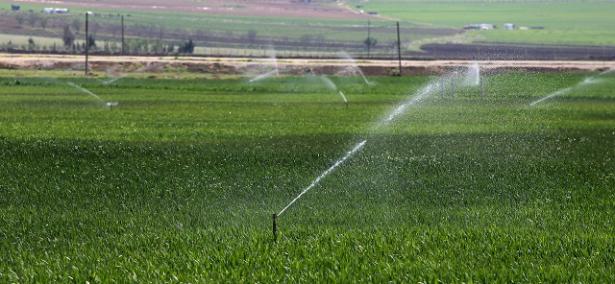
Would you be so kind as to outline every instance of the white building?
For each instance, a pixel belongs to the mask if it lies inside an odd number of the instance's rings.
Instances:
[[[495,29],[496,26],[494,24],[482,23],[480,24],[472,24],[464,26],[464,29],[469,30],[491,30]]]
[[[51,14],[68,14],[69,12],[70,11],[66,8],[44,8],[43,11],[44,13]]]
[[[491,30],[495,29],[495,25],[491,24],[483,23],[484,24],[480,24],[480,29],[483,30]]]
[[[516,29],[516,25],[512,23],[505,23],[503,26],[505,30],[514,30]]]

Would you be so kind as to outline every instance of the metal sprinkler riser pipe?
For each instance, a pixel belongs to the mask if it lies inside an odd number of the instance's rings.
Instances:
[[[277,214],[274,213],[272,216],[273,226],[272,224],[273,236],[273,241],[276,242],[277,242]]]

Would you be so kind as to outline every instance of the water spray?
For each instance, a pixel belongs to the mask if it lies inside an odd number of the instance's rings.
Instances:
[[[362,149],[366,144],[368,140],[363,140],[354,146],[351,150],[346,153],[346,155],[337,161],[329,168],[319,176],[307,187],[286,206],[278,213],[273,215],[273,226],[274,240],[277,240],[277,218],[283,214],[296,202],[305,194],[309,191],[315,187],[326,177],[330,174],[337,168]]]
[[[276,76],[278,76],[278,72],[277,70],[273,70],[266,73],[258,75],[252,78],[248,81],[250,83],[254,83],[260,81]]]
[[[319,77],[321,81],[328,89],[333,91],[337,91],[337,94],[341,97],[343,101],[347,108],[349,106],[349,102],[347,98],[344,93],[340,90],[339,90],[337,86],[329,77],[325,75],[324,75],[319,76]]]
[[[338,91],[338,93],[342,98],[346,106],[347,109],[349,105],[348,102],[348,101],[345,95],[342,91]]]
[[[94,93],[87,89],[83,87],[72,82],[67,82],[68,85],[94,98],[100,102],[105,104],[104,100]]]
[[[315,179],[281,210],[277,213],[272,214],[272,230],[274,243],[276,242],[278,237],[278,226],[277,222],[279,218],[300,199],[309,191],[316,187],[325,178],[364,148],[368,141],[367,138],[358,143],[342,157]],[[438,81],[433,81],[429,84],[418,91],[417,91],[415,96],[413,96],[400,104],[376,124],[374,128],[380,128],[389,124],[406,112],[409,107],[417,104],[423,101],[437,90],[438,86],[443,86],[444,82],[444,77],[440,77]],[[325,83],[330,86],[336,86],[325,76],[321,76],[321,80],[324,82],[331,82],[331,84]],[[463,80],[467,84],[474,85],[468,81],[470,80]],[[345,98],[340,90],[339,94]],[[468,75],[466,72],[465,77],[468,79]],[[459,75],[456,71],[453,75]],[[455,81],[453,76],[452,81]]]
[[[373,83],[368,80],[364,73],[358,65],[356,61],[351,55],[344,51],[341,51],[339,54],[340,57],[350,62],[350,66],[349,66],[345,69],[350,69],[352,73],[354,73],[360,75],[365,84],[369,86],[373,85]]]
[[[120,102],[105,102],[101,97],[89,90],[83,87],[72,82],[67,82],[68,85],[94,98],[104,105],[110,109],[112,109],[118,106]]]
[[[322,75],[319,77],[321,81],[329,90],[336,91],[338,90],[337,86],[329,77],[325,75]]]
[[[530,103],[529,106],[532,107],[543,102],[551,99],[557,97],[569,94],[576,89],[581,88],[588,85],[596,84],[601,82],[598,77],[602,76],[609,73],[614,70],[607,71],[600,73],[596,76],[590,76],[585,78],[580,82],[573,86],[561,89],[551,93],[537,100]]]
[[[261,74],[255,76],[248,81],[248,83],[253,83],[268,79],[272,77],[277,77],[280,75],[279,71],[279,67],[277,57],[275,50],[272,46],[269,50],[270,55],[268,60],[272,61],[274,69],[268,72]]]
[[[114,76],[109,79],[105,80],[99,80],[104,86],[109,85],[114,83],[127,77],[128,75],[129,74],[125,73],[118,76]],[[147,63],[146,65],[139,68],[130,72],[137,73],[138,73],[146,71],[151,71],[152,67],[153,68],[157,66],[151,63]],[[107,73],[109,73],[108,71],[107,69]]]

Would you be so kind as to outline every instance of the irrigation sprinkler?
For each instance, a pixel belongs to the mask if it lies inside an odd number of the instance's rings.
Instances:
[[[281,210],[277,213],[272,213],[272,230],[274,242],[277,241],[278,233],[277,219],[280,217],[290,208],[303,196],[309,191],[319,185],[321,181],[352,157],[364,148],[367,143],[367,140],[363,140],[356,144],[346,155],[339,159],[319,176],[308,186],[302,191]],[[409,98],[400,104],[394,109],[378,123],[374,126],[377,128],[382,127],[387,125],[406,112],[410,106],[416,105],[437,91],[438,85],[441,87],[444,86],[444,78],[450,77],[443,74],[438,81],[433,81],[429,84],[416,92],[414,96]],[[455,82],[455,76],[461,73],[455,72],[451,76],[451,81]],[[462,86],[468,85],[466,80],[461,80]],[[340,94],[344,94],[341,91]]]
[[[112,102],[106,102],[106,106],[111,110],[119,105],[119,103],[114,101]]]
[[[275,212],[272,216],[273,226],[272,224],[273,234],[273,241],[276,242],[277,242],[277,215]]]

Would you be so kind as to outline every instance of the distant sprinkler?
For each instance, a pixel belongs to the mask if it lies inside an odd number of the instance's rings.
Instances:
[[[118,106],[120,104],[117,102],[106,102],[106,106],[110,109],[112,109]]]

